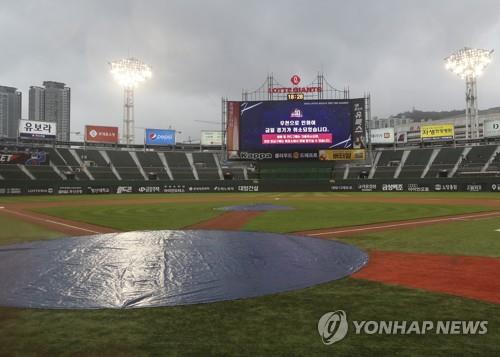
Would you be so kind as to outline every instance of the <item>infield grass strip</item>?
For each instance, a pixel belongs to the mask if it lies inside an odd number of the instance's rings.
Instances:
[[[24,222],[8,215],[0,214],[0,236],[0,245],[12,244],[26,241],[50,239],[59,238],[65,236],[63,233],[51,231],[39,226]]]
[[[125,356],[148,355],[233,355],[256,356],[266,355],[315,356],[385,356],[389,355],[424,356],[496,355],[500,348],[500,306],[461,298],[352,279],[338,281],[294,292],[253,299],[178,307],[118,310],[59,311],[0,308],[0,355],[108,355]],[[353,320],[359,321],[374,320],[402,321],[407,320],[429,321],[446,320],[488,320],[488,333],[483,335],[438,335],[434,333],[404,335],[354,334]],[[349,332],[345,339],[331,346],[324,346],[317,331],[318,320],[324,313],[340,309],[346,310],[349,323]]]
[[[500,218],[492,218],[470,221],[457,221],[447,224],[436,224],[426,227],[421,227],[402,230],[384,231],[339,238],[343,241],[365,249],[382,250],[421,253],[431,253],[451,255],[462,255],[496,257],[500,257],[500,232],[495,230],[500,229]]]
[[[407,204],[380,202],[366,202],[362,203],[356,202],[289,202],[297,209],[293,211],[279,211],[267,212],[263,215],[257,217],[245,226],[245,230],[257,231],[286,232],[293,232],[325,228],[361,225],[365,224],[423,218],[478,212],[491,210],[490,208],[479,206],[435,205]],[[282,204],[288,204],[288,201],[282,201]]]

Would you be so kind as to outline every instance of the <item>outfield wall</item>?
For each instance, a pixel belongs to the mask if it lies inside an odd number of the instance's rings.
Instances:
[[[251,180],[175,181],[63,181],[59,182],[43,181],[30,181],[26,182],[6,181],[0,182],[0,195],[52,195],[109,194],[144,193],[199,193],[208,192],[212,193],[223,192],[500,192],[500,178],[488,177],[490,178],[442,179],[413,179],[397,180],[393,179],[367,180],[310,181],[306,180]]]

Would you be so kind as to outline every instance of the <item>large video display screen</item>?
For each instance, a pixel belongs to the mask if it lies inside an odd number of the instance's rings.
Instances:
[[[364,148],[364,100],[322,100],[300,101],[262,101],[228,102],[228,112],[227,141],[229,158],[254,159],[318,159],[318,150],[327,149],[339,149]],[[360,117],[359,123],[356,122],[356,116]]]

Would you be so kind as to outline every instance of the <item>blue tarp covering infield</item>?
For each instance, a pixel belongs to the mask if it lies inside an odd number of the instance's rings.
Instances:
[[[298,289],[342,278],[360,269],[368,260],[367,254],[355,247],[338,242],[302,237],[265,233],[217,231],[170,231],[166,230],[117,233],[43,241],[0,247],[0,306],[79,309],[110,308],[133,308],[204,303],[252,297]]]

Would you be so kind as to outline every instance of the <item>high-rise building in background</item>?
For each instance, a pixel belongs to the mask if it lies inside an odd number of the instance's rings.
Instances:
[[[29,120],[57,122],[57,141],[70,141],[70,105],[71,93],[70,88],[63,83],[50,81],[43,81],[43,87],[31,86],[29,92]]]
[[[0,86],[0,137],[16,138],[18,134],[19,121],[21,117],[22,93],[16,89],[18,88],[4,86]]]

